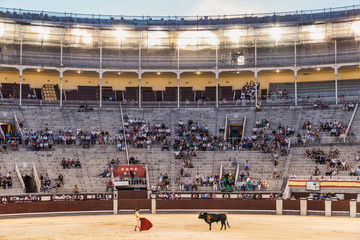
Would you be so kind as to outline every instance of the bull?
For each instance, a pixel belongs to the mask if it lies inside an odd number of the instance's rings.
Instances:
[[[221,222],[221,226],[220,230],[224,229],[223,228],[224,225],[226,231],[226,225],[230,228],[227,218],[227,215],[225,214],[209,214],[206,212],[201,212],[198,217],[198,219],[204,219],[205,222],[209,224],[209,230],[211,230],[211,224],[214,222],[218,223],[219,221]]]

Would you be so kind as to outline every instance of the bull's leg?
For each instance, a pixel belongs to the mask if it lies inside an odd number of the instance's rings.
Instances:
[[[225,226],[225,231],[226,229],[226,225],[225,220],[221,223]]]
[[[211,223],[209,223],[209,230],[211,230]]]
[[[224,229],[223,228],[223,221],[221,221],[221,226],[220,230]]]

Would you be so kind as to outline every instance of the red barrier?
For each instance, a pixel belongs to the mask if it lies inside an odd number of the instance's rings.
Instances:
[[[332,211],[348,211],[349,213],[350,209],[350,201],[348,200],[340,200],[336,201],[332,201]]]
[[[134,210],[138,208],[141,209],[151,209],[151,200],[149,199],[119,199],[118,202],[118,206],[119,210]]]
[[[300,200],[283,200],[283,210],[300,210]]]
[[[183,199],[179,200],[156,200],[157,209],[161,210],[162,209],[208,209],[241,210],[276,210],[276,204],[275,200],[254,200],[232,199]]]
[[[308,200],[307,202],[308,210],[321,211],[325,211],[325,201],[321,200]]]
[[[90,200],[88,201],[48,201],[26,202],[21,202],[2,204],[0,206],[0,214],[28,213],[54,212],[79,211],[90,211],[109,210],[113,210],[113,200]]]

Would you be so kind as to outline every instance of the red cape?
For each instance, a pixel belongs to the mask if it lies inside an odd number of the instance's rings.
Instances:
[[[141,219],[141,231],[148,230],[153,226],[151,222],[145,218],[141,218],[140,221]]]

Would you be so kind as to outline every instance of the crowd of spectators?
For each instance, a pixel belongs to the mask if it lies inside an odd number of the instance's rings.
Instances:
[[[316,164],[326,164],[327,166],[324,175],[329,176],[333,176],[337,175],[340,171],[347,171],[350,176],[360,176],[360,166],[356,168],[350,165],[349,161],[341,160],[339,159],[339,155],[340,153],[338,149],[333,150],[332,147],[329,152],[330,153],[325,154],[324,151],[319,148],[317,149],[313,148],[312,150],[306,149],[305,154],[306,158],[308,158],[313,159]],[[320,176],[321,174],[320,169],[316,166],[313,171],[312,174],[314,176]]]
[[[2,175],[0,172],[0,188],[6,189],[11,188],[12,188],[12,176],[11,172],[9,172],[5,175]]]
[[[161,191],[169,191],[170,187],[170,180],[167,173],[164,174],[160,173],[158,181],[158,183],[152,185],[151,188],[152,193],[159,193]]]
[[[180,159],[191,159],[191,157],[196,156],[196,151],[220,151],[227,150],[229,146],[227,142],[223,140],[222,134],[218,136],[210,134],[208,125],[204,126],[190,119],[189,119],[186,125],[183,120],[179,121],[175,131],[174,143],[173,147],[175,151],[175,158]]]
[[[190,177],[190,175],[185,174],[180,171],[175,178],[175,183],[180,191],[196,191],[198,190],[198,186],[208,186],[212,187],[214,191],[218,191],[219,181],[219,174],[211,175],[212,174],[205,175],[201,175],[197,173],[196,174],[191,180],[191,178],[185,179],[182,177]]]
[[[41,188],[40,186],[41,191],[50,193],[51,189],[54,188],[55,188],[57,193],[59,193],[63,187],[64,183],[64,176],[61,174],[60,173],[57,179],[54,179],[55,184],[52,184],[52,181],[47,172],[44,176],[43,172],[39,177],[40,184]]]
[[[106,131],[94,130],[96,129],[90,131],[86,130],[85,131],[79,128],[75,132],[70,129],[66,128],[60,129],[57,131],[53,131],[48,128],[39,130],[27,129],[23,129],[24,142],[27,147],[29,151],[49,151],[53,149],[54,145],[81,145],[85,148],[89,148],[90,145],[101,145],[105,144],[112,145],[116,143],[119,139],[113,136]]]
[[[124,117],[124,127],[126,128],[119,131],[121,140],[124,141],[136,148],[150,148],[152,144],[162,144],[162,150],[166,149],[169,150],[171,131],[164,123],[156,123],[151,125],[150,123],[146,123],[143,118],[129,118],[126,114]],[[125,137],[123,133],[125,129],[125,131]]]
[[[246,83],[241,90],[240,96],[241,97],[236,100],[237,105],[238,104],[242,103],[240,104],[244,105],[248,103],[254,103],[255,101],[255,97],[256,87],[254,82],[250,81],[250,83],[246,82]],[[258,90],[259,88],[259,83],[258,85]]]
[[[327,121],[324,123],[320,122],[320,131],[326,132],[324,131],[330,132],[330,136],[337,136],[341,138],[345,138],[348,125],[345,123],[338,122],[337,120],[332,121]]]
[[[67,161],[64,157],[61,162],[61,164],[63,168],[64,169],[77,168],[81,168],[81,163],[79,159],[75,160],[75,159],[70,160],[70,159],[69,157]]]
[[[355,107],[355,105],[351,102],[349,103],[344,103],[343,108],[344,111],[354,111]]]

